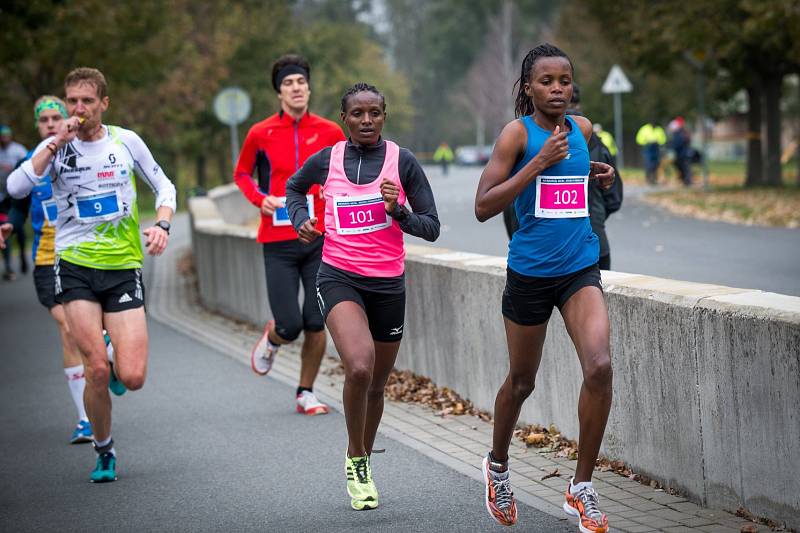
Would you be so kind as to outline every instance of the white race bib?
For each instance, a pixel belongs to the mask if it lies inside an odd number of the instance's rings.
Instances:
[[[373,195],[355,196],[342,196],[333,198],[333,208],[337,233],[342,235],[349,234],[362,234],[377,231],[391,226],[391,221],[385,210],[385,205],[381,193]]]
[[[274,210],[272,220],[273,226],[290,226],[292,225],[286,205],[286,196],[278,197],[282,205]],[[307,195],[307,207],[310,219],[314,217],[314,195]]]

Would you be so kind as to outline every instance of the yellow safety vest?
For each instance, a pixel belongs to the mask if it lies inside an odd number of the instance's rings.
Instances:
[[[660,145],[666,144],[666,134],[661,126],[654,126],[648,122],[640,128],[636,136],[636,141],[638,145],[643,146],[654,143]]]
[[[611,155],[615,157],[618,153],[618,149],[614,139],[613,135],[606,131],[602,130],[597,133],[599,138],[609,151]]]

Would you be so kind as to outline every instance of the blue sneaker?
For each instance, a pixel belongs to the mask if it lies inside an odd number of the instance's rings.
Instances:
[[[96,466],[90,477],[90,482],[97,483],[112,482],[117,480],[115,469],[116,467],[116,456],[110,452],[105,452],[98,455]]]
[[[115,372],[113,363],[109,359],[110,371],[110,375],[109,388],[114,395],[119,396],[124,394],[127,390],[124,384],[120,381],[118,379]],[[104,339],[106,346],[107,352],[113,353],[113,347],[110,338],[104,329]]]
[[[93,438],[93,434],[91,426],[89,422],[81,419],[75,428],[70,440],[70,444],[74,444],[87,443],[92,442]]]

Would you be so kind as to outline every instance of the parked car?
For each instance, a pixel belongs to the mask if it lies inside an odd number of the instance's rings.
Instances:
[[[488,145],[481,146],[479,145],[465,145],[457,148],[455,152],[455,163],[462,165],[485,165],[490,159],[492,151],[492,146]]]

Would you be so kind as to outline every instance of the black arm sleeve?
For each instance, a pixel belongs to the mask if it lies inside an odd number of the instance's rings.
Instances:
[[[286,185],[286,204],[290,219],[296,231],[309,219],[309,215],[306,200],[306,195],[309,189],[315,184],[324,185],[327,177],[330,158],[331,148],[325,148],[307,159],[305,163],[288,181]]]
[[[440,236],[440,224],[431,187],[424,172],[413,154],[406,149],[401,149],[399,159],[399,168],[401,183],[413,213],[403,206],[397,206],[391,215],[399,224],[403,232],[433,242]]]

